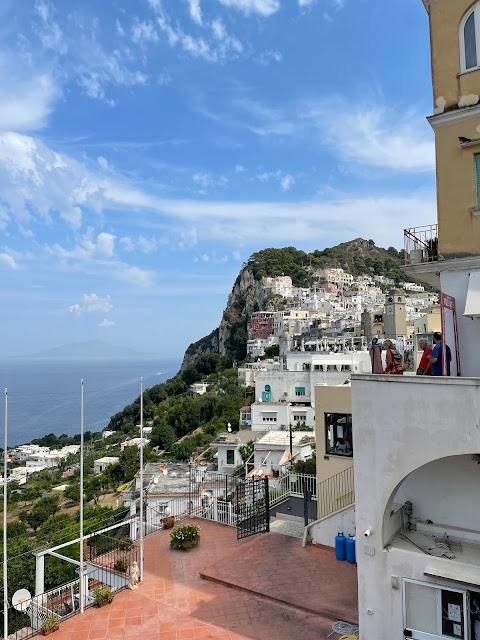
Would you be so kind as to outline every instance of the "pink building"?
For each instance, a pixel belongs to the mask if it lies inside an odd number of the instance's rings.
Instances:
[[[252,314],[250,322],[248,324],[248,332],[250,337],[265,339],[274,334],[273,323],[273,317],[275,312],[261,311]]]

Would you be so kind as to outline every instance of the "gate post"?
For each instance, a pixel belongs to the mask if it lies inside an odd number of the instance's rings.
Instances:
[[[269,487],[269,481],[267,476],[264,480],[265,503],[265,509],[266,527],[265,531],[268,532],[270,531],[270,510]]]
[[[304,524],[306,527],[309,523],[309,507],[311,500],[311,491],[307,490],[304,490]]]

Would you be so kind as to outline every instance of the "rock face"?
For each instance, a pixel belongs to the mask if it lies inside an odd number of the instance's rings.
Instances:
[[[210,334],[187,348],[181,367],[181,372],[196,360],[199,356],[210,353],[216,353],[222,356],[229,355],[238,356],[242,345],[246,345],[247,335],[246,331],[247,323],[252,313],[259,310],[275,310],[276,299],[265,288],[262,280],[256,280],[248,267],[244,267],[237,278],[228,299],[226,308],[223,314],[219,327]]]

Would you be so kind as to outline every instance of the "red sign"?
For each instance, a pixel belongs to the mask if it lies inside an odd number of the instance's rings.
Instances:
[[[447,294],[441,292],[440,297],[440,304],[441,308],[448,309],[452,311],[455,311],[455,299]]]

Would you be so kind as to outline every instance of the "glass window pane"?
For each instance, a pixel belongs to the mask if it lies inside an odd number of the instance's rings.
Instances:
[[[472,13],[466,22],[464,29],[465,56],[466,70],[477,66],[476,34],[475,31],[475,12]]]
[[[406,625],[407,629],[418,631],[426,633],[437,634],[437,589],[419,584],[406,582],[405,588]]]

